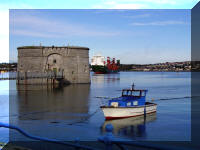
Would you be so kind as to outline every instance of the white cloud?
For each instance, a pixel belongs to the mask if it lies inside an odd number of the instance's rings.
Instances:
[[[113,5],[112,4],[111,8],[116,9],[138,9],[145,8],[145,5],[143,4],[117,4],[117,3]]]
[[[177,0],[127,0],[125,1],[132,2],[136,2],[147,3],[160,4],[168,4],[172,5],[177,4]]]
[[[96,4],[93,6],[92,7],[96,9],[139,9],[146,8],[146,5],[141,3],[140,4],[136,3],[135,4],[131,3],[122,2],[116,1],[106,1],[98,4]]]
[[[180,8],[185,8],[194,7],[191,5],[195,5],[198,1],[199,0],[112,0],[114,1],[106,0],[102,0],[97,4],[93,5],[93,8],[102,9],[100,8],[114,9],[112,8],[121,9],[147,9],[152,8],[156,9],[161,8]]]
[[[23,36],[39,37],[45,38],[58,37],[60,37],[55,34],[44,33],[37,31],[23,30],[24,29],[20,30],[22,29],[17,29],[13,31],[12,30],[12,34]]]
[[[24,16],[19,15],[21,16],[15,16],[11,18],[10,23],[16,28],[13,28],[10,32],[11,34],[20,35],[30,36],[37,37],[55,37],[74,36],[115,36],[119,34],[119,32],[117,31],[111,31],[106,29],[102,29],[100,26],[101,29],[95,28],[97,27],[87,26],[69,22],[64,22],[56,20],[57,21],[44,18],[40,18],[32,16]]]
[[[171,20],[173,21],[162,21],[148,22],[135,22],[130,24],[130,25],[137,26],[158,26],[173,25],[184,25],[188,24],[188,23],[181,21],[175,21]]]
[[[152,16],[149,14],[141,14],[139,15],[126,16],[123,17],[133,19],[140,18],[146,18]]]

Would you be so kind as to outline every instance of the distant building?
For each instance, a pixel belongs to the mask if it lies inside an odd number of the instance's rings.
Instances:
[[[144,71],[149,71],[151,70],[146,68],[144,69],[142,70]]]
[[[18,47],[18,62],[17,71],[21,73],[22,74],[26,72],[35,74],[36,73],[54,72],[56,74],[62,72],[64,77],[64,80],[68,81],[71,83],[90,83],[89,59],[89,48],[85,47],[71,46],[65,46],[61,47],[55,46],[25,46],[21,47]],[[42,79],[30,79],[29,81],[28,79],[28,84],[36,84],[45,83],[47,82]]]
[[[94,65],[103,66],[105,65],[105,57],[99,54],[94,56],[93,56],[91,61],[91,65],[94,66]]]

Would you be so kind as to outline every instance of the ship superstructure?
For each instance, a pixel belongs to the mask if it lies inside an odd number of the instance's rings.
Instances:
[[[91,62],[92,67],[93,66],[96,65],[101,66],[105,66],[105,57],[100,54],[93,56]]]
[[[120,60],[117,60],[116,62],[115,58],[112,58],[112,59],[109,57],[108,56],[106,61],[105,62],[105,57],[99,54],[100,55],[96,55],[92,57],[91,63],[92,71],[96,73],[97,74],[113,73],[115,73],[119,72]]]

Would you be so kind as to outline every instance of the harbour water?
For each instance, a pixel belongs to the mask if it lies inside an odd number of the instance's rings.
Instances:
[[[80,140],[89,141],[97,140],[97,138],[105,133],[105,125],[109,123],[113,124],[114,128],[113,134],[118,138],[124,140],[173,141],[191,141],[191,72],[121,72],[117,74],[96,75],[91,72],[91,84],[81,84],[71,85],[61,88],[52,89],[51,87],[43,86],[16,86],[16,80],[4,81],[0,81],[0,98],[0,122],[7,122],[9,120],[11,124],[18,126],[22,128],[31,134],[38,136],[46,137],[61,140],[73,140],[78,137]],[[145,120],[144,116],[130,118],[110,121],[105,121],[103,114],[99,108],[101,101],[101,97],[116,97],[121,95],[121,89],[130,87],[133,82],[135,83],[137,89],[148,89],[147,97],[147,101],[155,100],[153,101],[158,104],[157,113],[147,115]],[[29,140],[15,131],[10,131],[10,140],[23,141]],[[8,138],[8,130],[4,129],[0,129],[1,136],[0,141],[3,142]],[[8,89],[8,83],[9,85],[9,92]]]

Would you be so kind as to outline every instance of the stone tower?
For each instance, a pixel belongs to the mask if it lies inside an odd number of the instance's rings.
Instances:
[[[48,47],[50,46],[24,46],[22,47],[18,47],[18,65],[17,70],[19,75],[25,73],[31,74],[35,74],[51,72],[57,73],[62,72],[64,77],[64,80],[68,81],[71,83],[90,83],[89,57],[89,48],[85,47],[71,46],[65,46],[61,47],[55,46]],[[28,84],[41,84],[39,83],[45,84],[47,80],[43,79],[28,79]],[[25,82],[21,81],[22,85]],[[19,83],[20,85],[20,80]]]

